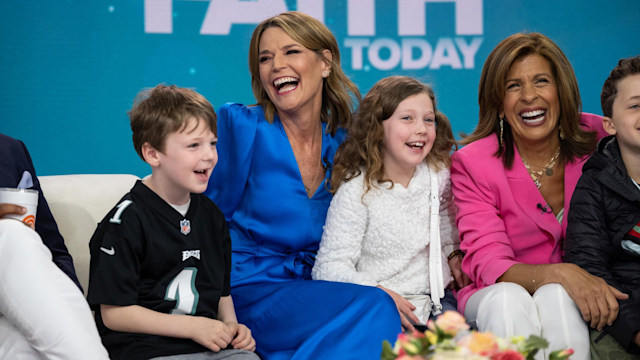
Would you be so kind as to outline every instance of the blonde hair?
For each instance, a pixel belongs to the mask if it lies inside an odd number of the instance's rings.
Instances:
[[[335,192],[342,183],[350,180],[360,175],[363,168],[365,173],[366,194],[373,186],[377,187],[377,183],[391,182],[384,177],[383,146],[383,139],[384,131],[382,122],[390,118],[400,103],[408,97],[423,93],[427,94],[433,103],[436,122],[436,135],[434,145],[424,161],[437,170],[451,166],[450,154],[452,149],[456,145],[449,121],[445,115],[437,110],[434,92],[432,88],[412,78],[404,76],[390,76],[382,79],[375,84],[361,102],[352,124],[349,128],[347,138],[341,145],[335,154],[331,180],[330,191]]]
[[[168,135],[175,132],[184,130],[191,123],[194,118],[204,121],[213,134],[217,136],[217,118],[213,107],[205,97],[191,89],[181,88],[174,85],[168,86],[160,84],[153,88],[141,91],[136,97],[132,109],[128,112],[132,134],[133,144],[136,151],[143,160],[142,147],[147,142],[158,151],[163,152],[165,147],[165,141]],[[192,126],[197,127],[197,122]]]
[[[505,94],[505,83],[509,70],[515,62],[529,55],[539,55],[548,61],[556,84],[560,108],[559,121],[559,127],[565,135],[565,139],[561,139],[560,144],[562,158],[569,161],[577,157],[590,154],[595,148],[596,140],[595,133],[584,131],[580,125],[581,102],[578,85],[573,68],[563,52],[551,39],[539,33],[517,33],[502,40],[491,52],[484,64],[479,85],[479,122],[473,133],[463,138],[460,144],[467,144],[494,134],[500,137],[499,115],[503,108],[503,102]],[[513,137],[508,123],[504,120],[503,142],[504,146],[497,149],[495,156],[503,158],[503,162],[508,169],[512,166],[514,156],[513,143]]]
[[[295,11],[280,14],[265,20],[257,26],[252,35],[249,51],[249,67],[251,75],[253,93],[258,105],[263,107],[266,119],[272,123],[276,111],[275,107],[268,95],[260,79],[259,65],[260,41],[265,30],[272,27],[278,27],[294,40],[314,52],[330,65],[331,70],[329,75],[323,82],[322,98],[321,121],[327,123],[327,131],[334,135],[339,127],[348,128],[351,121],[354,100],[350,94],[354,96],[356,101],[360,101],[360,94],[358,88],[344,73],[341,68],[339,48],[336,39],[328,28],[318,20],[308,15]],[[327,59],[322,53],[324,49],[332,53],[332,59]]]

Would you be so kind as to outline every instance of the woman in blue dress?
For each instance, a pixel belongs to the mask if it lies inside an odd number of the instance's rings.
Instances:
[[[379,359],[383,340],[393,341],[401,329],[398,312],[391,298],[382,289],[335,282],[313,281],[310,276],[331,196],[326,186],[335,152],[345,136],[344,131],[351,119],[352,97],[361,97],[356,87],[341,70],[337,42],[325,25],[309,16],[296,12],[286,12],[264,21],[255,29],[250,43],[249,58],[252,86],[257,105],[226,104],[218,110],[219,162],[212,175],[207,193],[224,212],[228,222],[233,244],[232,292],[239,320],[250,328],[257,343],[257,352],[264,359]]]

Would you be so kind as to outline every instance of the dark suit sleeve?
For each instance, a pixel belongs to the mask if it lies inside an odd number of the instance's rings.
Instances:
[[[8,163],[3,162],[0,167],[0,171],[2,174],[2,186],[16,187],[24,171],[28,171],[31,175],[33,179],[33,189],[38,190],[39,196],[36,218],[36,231],[42,239],[44,244],[48,247],[52,254],[54,263],[82,290],[76,275],[72,259],[65,245],[41,188],[29,153],[25,145],[21,141],[2,136],[0,141],[4,143],[0,146],[4,153],[6,149],[11,159],[5,159]]]

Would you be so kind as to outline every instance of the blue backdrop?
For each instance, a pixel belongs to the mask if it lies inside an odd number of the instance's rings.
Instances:
[[[40,175],[83,173],[131,173],[142,176],[150,172],[132,148],[127,113],[137,92],[162,82],[193,88],[208,98],[216,108],[228,101],[253,103],[247,64],[247,49],[252,30],[261,19],[286,10],[302,10],[322,20],[334,33],[340,45],[343,67],[364,93],[381,77],[398,74],[413,76],[434,86],[440,109],[450,117],[455,132],[472,132],[477,120],[477,86],[483,62],[493,47],[502,39],[517,31],[541,31],[559,44],[573,64],[580,86],[584,111],[600,113],[599,95],[602,84],[619,58],[640,54],[639,0],[377,0],[210,0],[83,0],[1,0],[0,7],[0,132],[25,141]]]

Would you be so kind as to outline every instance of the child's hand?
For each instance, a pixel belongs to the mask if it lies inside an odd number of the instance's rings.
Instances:
[[[245,325],[234,322],[227,322],[226,324],[234,336],[234,338],[231,343],[234,349],[241,349],[251,351],[255,351],[256,345],[255,341],[252,336],[250,330]]]
[[[202,345],[215,352],[219,352],[221,350],[226,348],[232,340],[234,335],[229,327],[224,323],[218,320],[202,317],[194,316],[192,325],[190,338],[194,341]]]
[[[415,306],[410,302],[404,298],[399,294],[391,290],[381,286],[376,286],[383,290],[390,296],[391,296],[400,314],[401,322],[404,329],[410,331],[415,331],[415,328],[409,320],[410,318],[414,323],[418,324],[421,322],[413,312],[415,310]]]
[[[459,289],[468,285],[472,282],[467,275],[463,272],[461,267],[462,257],[460,256],[454,256],[448,261],[450,269],[455,281],[456,288]]]

